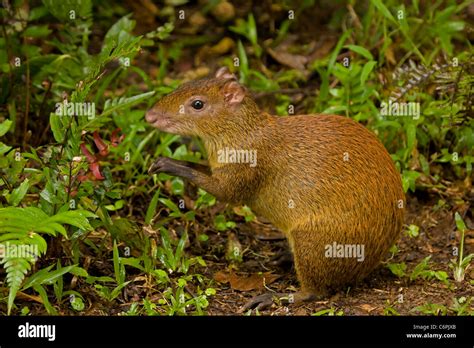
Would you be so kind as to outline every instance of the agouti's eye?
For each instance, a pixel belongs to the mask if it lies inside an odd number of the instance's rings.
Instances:
[[[194,100],[191,105],[194,109],[199,110],[203,108],[204,104],[204,102],[200,100]]]

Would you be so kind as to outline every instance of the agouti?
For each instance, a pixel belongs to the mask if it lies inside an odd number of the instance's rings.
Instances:
[[[405,199],[400,177],[387,151],[374,134],[350,118],[333,115],[305,115],[278,117],[261,111],[247,91],[226,68],[220,68],[214,77],[188,82],[160,100],[146,113],[146,120],[153,126],[165,132],[201,137],[207,152],[209,167],[161,157],[150,168],[150,173],[163,172],[185,178],[225,202],[248,205],[257,215],[263,216],[284,232],[290,245],[301,290],[291,295],[277,294],[288,303],[322,298],[333,291],[362,279],[378,265],[398,236],[403,222]],[[262,308],[272,304],[272,294],[264,294],[256,297],[245,306]]]

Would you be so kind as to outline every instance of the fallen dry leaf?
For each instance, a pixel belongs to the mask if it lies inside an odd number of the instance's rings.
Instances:
[[[285,65],[291,68],[296,69],[301,71],[305,71],[305,64],[308,62],[307,57],[301,55],[293,54],[280,50],[274,50],[270,48],[267,48],[267,52],[278,62],[283,65]]]
[[[389,45],[385,51],[385,57],[390,64],[395,65],[396,65],[396,61],[395,56],[392,45]]]
[[[265,285],[271,284],[280,277],[280,275],[269,273],[271,272],[259,273],[255,273],[248,276],[240,276],[232,272],[218,271],[214,276],[215,280],[221,283],[230,283],[230,286],[235,290],[243,291],[258,290],[263,289]]]
[[[323,39],[322,39],[315,44],[315,48],[313,52],[309,55],[308,60],[309,64],[316,60],[322,59],[328,55],[329,55],[333,48],[336,44],[337,42],[337,38],[333,37],[327,37]]]
[[[359,307],[365,311],[369,313],[376,309],[377,308],[376,306],[372,306],[368,304],[362,304],[357,307]]]
[[[17,292],[17,297],[20,299],[26,300],[33,301],[43,304],[44,303],[41,297],[40,296],[32,295],[27,294],[20,291]]]

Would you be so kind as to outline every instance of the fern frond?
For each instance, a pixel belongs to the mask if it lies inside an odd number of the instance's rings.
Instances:
[[[429,68],[421,64],[418,64],[410,60],[408,64],[397,69],[392,76],[393,80],[398,80],[401,85],[395,88],[391,93],[390,100],[397,101],[403,98],[410,92],[425,87],[428,83],[436,85],[435,89],[437,93],[437,98],[440,102],[440,107],[450,110],[451,119],[455,125],[465,124],[474,118],[473,101],[474,87],[474,65],[473,56],[454,62],[437,63]]]
[[[31,268],[31,263],[27,259],[18,257],[8,258],[10,257],[6,257],[2,260],[0,260],[0,264],[4,263],[4,267],[7,273],[6,280],[9,288],[8,307],[8,315],[10,314],[13,303],[17,293],[20,288],[23,281],[27,273]]]
[[[68,224],[84,230],[91,230],[92,227],[87,219],[97,216],[89,211],[82,210],[66,211],[50,217],[40,209],[35,207],[20,208],[18,207],[8,207],[6,208],[0,208],[0,250],[2,251],[0,261],[0,265],[3,264],[7,274],[6,280],[9,288],[8,307],[8,314],[10,314],[15,297],[23,282],[27,273],[37,258],[46,252],[47,248],[47,243],[39,233],[49,234],[55,236],[59,233],[67,238],[67,233],[63,225]],[[12,251],[21,249],[24,252],[20,255]]]

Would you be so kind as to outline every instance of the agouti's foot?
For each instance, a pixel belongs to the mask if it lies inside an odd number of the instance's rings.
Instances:
[[[271,258],[270,265],[277,266],[285,267],[288,266],[292,266],[294,262],[293,256],[291,252],[292,251],[287,250],[276,253],[276,254]]]
[[[302,292],[297,292],[295,293],[267,293],[260,295],[254,297],[243,306],[239,311],[241,313],[250,309],[254,309],[261,310],[268,308],[273,304],[275,300],[280,304],[286,305],[289,304],[298,304],[309,301],[313,301],[319,298],[318,296],[312,293]]]
[[[285,294],[277,293],[266,293],[261,295],[255,296],[244,305],[239,311],[241,313],[250,309],[254,309],[261,310],[268,308],[273,304],[274,298],[274,297],[278,299],[281,296]]]

